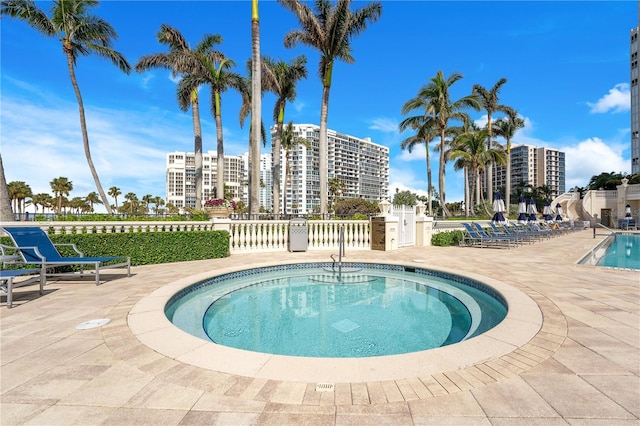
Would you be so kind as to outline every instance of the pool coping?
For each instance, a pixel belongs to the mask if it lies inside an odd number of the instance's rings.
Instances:
[[[359,263],[386,264],[422,268],[470,278],[492,287],[503,296],[509,307],[506,318],[499,324],[481,335],[449,346],[406,354],[364,358],[313,358],[266,354],[231,348],[209,342],[180,330],[169,321],[164,312],[165,305],[174,294],[191,285],[214,276],[239,271],[247,268],[237,266],[218,269],[215,275],[208,271],[175,281],[160,288],[139,300],[130,311],[127,318],[129,329],[140,342],[158,353],[185,364],[227,374],[282,381],[327,383],[346,382],[363,382],[397,380],[428,376],[463,369],[508,355],[530,342],[541,330],[543,322],[542,310],[528,294],[512,286],[478,274],[431,266],[427,268],[410,261],[359,262]],[[280,265],[282,262],[252,263],[251,269]]]

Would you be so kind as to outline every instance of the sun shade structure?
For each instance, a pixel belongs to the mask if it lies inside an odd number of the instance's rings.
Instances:
[[[562,211],[562,207],[560,203],[559,202],[556,206],[556,216],[555,221],[559,222],[563,221],[563,217],[562,216],[563,212]]]
[[[545,221],[548,222],[552,222],[553,220],[553,213],[550,202],[548,201],[544,203],[543,212],[543,216]]]
[[[505,211],[505,204],[501,194],[498,190],[495,194],[493,204],[494,215],[492,219],[492,223],[497,224],[505,224],[506,222],[505,218],[503,214]]]
[[[75,244],[60,244],[54,245],[46,233],[38,227],[3,227],[4,231],[10,236],[22,258],[17,264],[37,265],[44,269],[46,276],[75,275],[78,274],[47,272],[47,269],[62,266],[71,266],[76,265],[80,267],[80,276],[86,275],[83,268],[91,265],[94,269],[96,286],[100,283],[99,275],[101,269],[126,267],[128,278],[130,274],[130,258],[122,256],[106,257],[84,257],[83,253],[78,250]],[[58,251],[56,246],[70,246],[79,255],[75,257],[63,257]]]
[[[536,216],[538,213],[535,201],[533,197],[531,197],[528,204],[527,209],[528,218],[528,222],[532,223],[533,222],[537,222],[537,220]]]
[[[520,223],[526,223],[528,219],[527,216],[527,203],[525,198],[524,195],[520,195],[518,205],[518,209],[517,211],[519,215],[517,221]]]

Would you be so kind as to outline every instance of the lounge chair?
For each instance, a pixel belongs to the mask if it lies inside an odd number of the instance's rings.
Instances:
[[[472,222],[471,225],[476,231],[478,234],[484,238],[492,238],[499,239],[505,241],[513,241],[514,245],[521,244],[522,240],[515,236],[511,235],[507,235],[503,233],[489,231],[488,233],[478,222]],[[491,225],[493,223],[488,223]]]
[[[45,281],[44,273],[42,269],[16,269],[12,270],[0,270],[0,294],[5,294],[7,299],[6,301],[8,309],[12,307],[13,297],[13,288],[34,284],[37,280],[39,283],[39,289],[40,295],[42,295]],[[39,275],[33,275],[24,280],[18,281],[14,281],[15,278],[20,277],[24,277],[35,273],[39,273]]]
[[[489,247],[505,247],[510,248],[512,243],[516,244],[514,239],[509,238],[493,237],[489,236],[485,233],[481,234],[474,228],[468,223],[462,223],[468,233],[465,236],[465,241],[468,245],[472,246]]]
[[[18,250],[22,259],[13,263],[29,265],[38,265],[43,269],[46,276],[68,276],[68,273],[48,273],[47,269],[61,266],[76,265],[80,266],[80,276],[86,275],[84,272],[84,266],[93,266],[95,275],[95,284],[99,286],[100,280],[99,275],[101,269],[127,267],[127,277],[130,277],[130,258],[122,256],[112,257],[85,257],[77,248],[74,244],[58,244],[54,245],[45,232],[38,227],[3,227],[2,229],[10,236],[15,245],[14,249]],[[76,257],[62,257],[55,246],[70,246],[79,255]]]

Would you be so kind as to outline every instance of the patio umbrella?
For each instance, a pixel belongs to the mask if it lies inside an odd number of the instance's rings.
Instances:
[[[631,208],[630,204],[627,204],[625,207],[625,218],[632,219]]]
[[[521,194],[519,198],[518,207],[517,211],[519,215],[518,214],[518,219],[517,219],[519,223],[526,223],[527,221],[527,205],[525,197]]]
[[[495,224],[507,224],[503,214],[505,211],[505,205],[501,194],[498,190],[495,194],[493,204],[494,215],[491,221]]]
[[[537,222],[536,214],[537,215],[538,214],[536,205],[535,201],[533,197],[531,197],[528,204],[527,209],[528,218],[528,222]]]
[[[543,214],[544,220],[548,222],[552,222],[553,220],[553,213],[551,207],[551,205],[549,201],[548,201],[544,203]]]
[[[563,221],[562,214],[562,207],[560,203],[559,202],[556,206],[556,216],[555,220],[556,222],[560,222]]]

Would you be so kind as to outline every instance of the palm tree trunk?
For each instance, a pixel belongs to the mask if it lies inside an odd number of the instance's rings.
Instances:
[[[195,199],[195,210],[202,210],[203,178],[203,147],[201,126],[199,110],[199,101],[197,91],[193,90],[191,102],[192,106],[192,117],[194,132],[194,143],[195,165],[195,192],[196,190]]]
[[[463,169],[464,187],[464,196],[465,212],[465,216],[468,217],[469,215],[470,189],[471,189],[469,183],[468,168],[466,165]]]
[[[261,70],[259,20],[258,9],[258,0],[252,0],[252,71],[251,122],[250,143],[250,159],[251,163],[250,176],[250,186],[249,209],[251,215],[258,215],[260,206],[259,199],[260,184],[260,147],[261,125],[261,98],[262,94],[261,85]]]
[[[492,179],[493,173],[493,162],[489,162],[486,166],[485,170],[486,172],[487,189],[486,198],[490,200],[493,195],[493,184]],[[487,143],[488,151],[491,151],[492,147],[492,117],[490,113],[488,114],[487,131],[488,129]]]
[[[3,165],[1,154],[0,157],[0,221],[11,221],[15,220],[15,218],[12,210],[10,198]]]
[[[290,184],[290,166],[289,155],[288,150],[285,155],[285,168],[286,166],[285,173],[285,179],[286,179],[284,191],[283,202],[283,213],[286,214],[287,212],[287,189],[289,188]]]
[[[328,114],[329,100],[331,81],[332,63],[327,65],[325,73],[322,96],[320,123],[319,148],[319,174],[320,208],[320,213],[323,215],[327,214],[328,200],[328,137],[327,133],[328,127]]]
[[[511,191],[511,156],[510,143],[507,139],[507,148],[506,181],[506,195],[505,193],[506,209],[508,213],[509,211]]]
[[[216,193],[216,197],[220,199],[224,199],[224,149],[222,125],[220,106],[220,93],[215,93],[216,103],[216,112],[215,116],[217,141],[217,160]]]
[[[425,143],[426,149],[426,162],[427,174],[428,196],[428,212],[429,216],[433,216],[432,207],[432,176],[430,160],[429,143],[427,142]]]
[[[446,206],[445,173],[445,167],[446,163],[445,154],[445,139],[444,128],[441,132],[440,154],[439,177],[440,202],[444,218],[445,217],[451,216]]]
[[[280,208],[281,176],[281,166],[280,159],[282,131],[283,131],[284,111],[281,107],[279,114],[276,129],[276,133],[272,141],[273,145],[272,160],[272,180],[273,202],[273,212],[277,215],[281,213]]]
[[[85,114],[82,97],[80,91],[75,75],[73,58],[70,53],[66,53],[68,66],[71,82],[77,98],[79,108],[80,122],[84,149],[86,158],[92,175],[98,191],[105,206],[108,214],[111,214],[111,208],[105,193],[100,183],[99,178],[92,161],[89,144],[88,134],[86,124]]]

